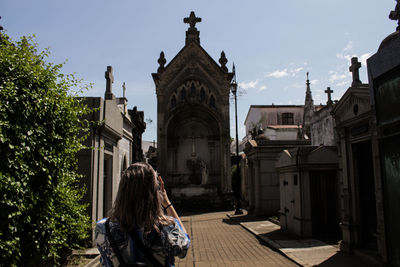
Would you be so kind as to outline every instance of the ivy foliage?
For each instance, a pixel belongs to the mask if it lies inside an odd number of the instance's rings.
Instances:
[[[82,144],[88,133],[89,123],[83,119],[90,111],[73,92],[74,88],[84,89],[83,83],[72,75],[65,75],[60,72],[62,65],[45,62],[49,55],[48,50],[38,51],[38,46],[31,37],[23,37],[14,43],[5,33],[0,33],[0,149],[1,153],[0,168],[0,266],[51,266],[58,265],[63,255],[72,248],[78,247],[87,239],[91,225],[86,210],[87,205],[81,203],[84,192],[82,188],[81,176],[77,174],[77,152],[83,148]]]

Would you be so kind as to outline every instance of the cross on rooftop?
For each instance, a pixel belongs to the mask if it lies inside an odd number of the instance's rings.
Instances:
[[[107,66],[107,71],[105,72],[106,84],[106,89],[105,98],[108,99],[114,99],[114,97],[112,91],[112,83],[114,82],[114,78],[112,72],[112,66]]]
[[[126,88],[125,83],[124,81],[122,86],[123,90],[123,98],[127,97],[126,96]]]
[[[396,31],[400,31],[400,0],[396,0],[397,2],[395,9],[395,10],[390,12],[389,17],[392,20],[396,20],[398,21],[398,25],[396,29]]]
[[[328,105],[334,104],[333,103],[331,99],[331,93],[335,92],[333,90],[332,91],[330,87],[327,87],[327,90],[324,91],[328,96],[327,106]]]
[[[195,24],[199,22],[201,22],[201,18],[195,16],[194,10],[193,12],[192,10],[189,16],[189,17],[184,18],[184,23],[186,23],[190,25],[190,28],[195,28]]]
[[[361,63],[359,62],[357,57],[353,57],[351,60],[352,65],[349,67],[349,71],[352,72],[353,82],[352,81],[352,86],[356,86],[361,84],[361,82],[359,76],[359,68],[361,67]]]

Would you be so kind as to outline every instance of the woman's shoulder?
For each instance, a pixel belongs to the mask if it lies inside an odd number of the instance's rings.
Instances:
[[[166,225],[162,226],[161,235],[161,240],[163,244],[169,251],[173,251],[174,256],[184,257],[190,245],[190,239],[187,233],[183,229],[178,219],[173,218],[173,223]]]

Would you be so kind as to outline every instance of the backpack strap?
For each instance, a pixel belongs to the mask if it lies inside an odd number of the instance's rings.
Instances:
[[[146,247],[142,242],[139,237],[138,234],[138,230],[137,232],[134,228],[130,233],[131,238],[133,239],[135,243],[139,248],[140,250],[145,256],[152,264],[155,267],[164,267],[164,265],[163,265],[156,259],[151,251],[151,248]]]
[[[123,259],[119,249],[115,243],[115,242],[110,232],[109,219],[108,217],[105,223],[106,235],[108,237],[111,247],[113,250],[120,264],[120,266],[126,266],[126,265]]]

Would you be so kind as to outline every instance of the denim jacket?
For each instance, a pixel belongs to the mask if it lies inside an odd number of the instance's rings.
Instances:
[[[174,257],[177,256],[181,258],[185,257],[190,244],[190,238],[183,230],[178,220],[174,219],[174,224],[160,227],[160,234],[155,233],[151,233],[145,237],[143,234],[143,228],[138,228],[137,232],[139,238],[146,247],[150,247],[155,258],[162,264],[166,266],[174,266]],[[147,266],[152,266],[150,262],[146,259],[144,255],[136,245],[134,241],[124,229],[122,229],[118,223],[110,221],[110,233],[119,249],[121,255],[126,264],[147,264]],[[107,219],[107,217],[97,222],[95,230],[95,242],[100,253],[101,257],[100,261],[102,265],[107,267],[120,266],[116,255],[111,247],[110,243],[106,235],[105,223]]]

